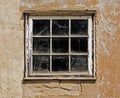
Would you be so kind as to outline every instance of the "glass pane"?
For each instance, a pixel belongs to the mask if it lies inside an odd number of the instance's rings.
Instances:
[[[71,70],[74,71],[84,71],[88,70],[88,61],[87,56],[71,56]]]
[[[48,38],[33,38],[33,52],[36,53],[40,53],[43,52],[41,53],[45,52],[49,52],[50,50],[50,39]]]
[[[52,23],[52,34],[55,35],[68,35],[69,29],[69,20],[53,20]]]
[[[74,35],[84,35],[88,34],[88,20],[87,19],[85,20],[71,20],[71,34]]]
[[[33,35],[49,35],[50,33],[50,20],[33,20]]]
[[[49,71],[50,67],[50,61],[49,56],[33,56],[33,71]]]
[[[52,59],[52,71],[68,71],[69,65],[69,61],[68,56],[53,56]]]
[[[52,41],[52,50],[53,52],[62,53],[68,52],[68,38],[53,38]]]
[[[88,42],[87,38],[71,38],[71,52],[87,52],[88,50]]]

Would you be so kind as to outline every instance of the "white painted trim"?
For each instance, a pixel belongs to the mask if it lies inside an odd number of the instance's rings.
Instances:
[[[32,33],[33,29],[32,30],[33,26],[33,21],[30,17],[29,20],[29,61],[30,59],[29,66],[29,74],[32,74],[33,68],[33,66],[30,66],[33,64],[32,55],[32,49],[33,51],[32,47],[33,49],[32,45],[33,41],[32,37],[33,31]]]
[[[89,34],[88,43],[88,66],[89,74],[92,75],[92,17],[88,19],[88,36]]]
[[[54,20],[55,19],[61,19],[59,20],[65,19],[69,19],[67,20],[72,19],[88,19],[92,17],[90,16],[30,16],[29,18],[36,20],[42,19],[41,20],[47,19],[50,20],[50,19]]]
[[[98,79],[95,77],[90,76],[84,77],[86,76],[81,77],[83,76],[76,77],[72,76],[64,77],[57,76],[56,78],[56,76],[48,77],[37,77],[33,76],[35,77],[27,77],[23,79],[26,80],[76,80],[89,81],[96,81]]]
[[[97,71],[96,62],[96,46],[95,48],[96,44],[95,45],[96,41],[96,33],[94,32],[93,37],[93,46],[94,44],[93,50],[94,48],[93,57],[94,55],[93,60],[93,68],[94,66],[93,71],[93,76],[96,77],[97,77],[97,73],[96,75]],[[92,33],[94,31],[96,31],[95,28],[95,20],[96,20],[94,16],[93,20]]]
[[[29,42],[28,44],[29,40],[29,33],[28,29],[29,31],[28,26],[29,28],[28,23],[28,15],[26,13],[24,17],[25,19],[25,77],[29,76],[28,75],[28,70],[29,66],[28,68],[29,64],[28,66],[29,60],[29,50],[28,52]]]
[[[30,56],[25,58],[30,58],[28,59],[32,62],[28,62],[31,64],[28,65],[30,69],[29,68],[29,72],[30,73],[26,73],[26,75],[28,74],[28,76],[32,76],[36,75],[39,76],[43,74],[41,73],[33,73],[33,69],[32,71],[33,68],[32,63],[33,65],[32,60],[32,54],[33,56],[32,49],[31,39],[33,36],[33,28],[32,30],[33,26],[33,19],[49,19],[50,21],[50,25],[53,26],[51,25],[52,23],[52,19],[67,19],[69,20],[69,24],[71,19],[88,19],[88,36],[86,35],[82,36],[84,35],[78,36],[80,35],[76,36],[72,36],[69,31],[69,35],[66,37],[69,37],[69,41],[70,39],[70,37],[87,37],[88,39],[88,54],[82,53],[78,54],[78,53],[75,55],[80,55],[85,54],[83,55],[88,55],[88,72],[90,72],[86,74],[84,73],[83,75],[89,75],[91,76],[93,75],[92,70],[92,65],[93,67],[92,62],[92,16],[49,16],[51,17],[47,16],[30,16],[29,19],[29,28],[27,24],[26,26],[26,29],[28,29],[24,32],[26,32],[26,39],[29,39],[27,40],[26,41],[26,46],[27,44],[29,49],[26,50],[28,50],[28,55]],[[52,57],[51,55],[53,55],[52,50],[50,50],[50,56],[51,56],[50,59],[51,59],[50,62],[50,73],[52,69],[52,68],[51,65],[52,67],[52,63],[51,60],[52,62]],[[69,49],[69,54],[68,54],[69,56],[72,54]],[[52,32],[52,28],[51,26],[50,28],[50,32]],[[79,75],[82,75],[82,73],[84,72],[79,72]],[[61,76],[65,74],[64,73],[60,73]],[[52,37],[52,35],[50,35],[50,40]],[[54,75],[52,74],[48,73],[50,74],[46,74],[49,75]],[[73,73],[68,74],[71,75],[73,75]],[[44,37],[42,36],[36,36],[39,37]],[[69,30],[70,30],[70,25],[69,26]],[[49,45],[52,47],[52,44]],[[70,67],[69,65],[69,69],[70,71]],[[44,72],[43,77],[45,74]],[[70,44],[72,42],[68,43]],[[69,59],[70,61],[70,56]],[[77,74],[76,72],[75,75]],[[52,41],[51,39],[50,41]],[[25,47],[27,48],[27,46]],[[26,53],[27,55],[27,52]],[[27,63],[26,64],[27,66]],[[26,70],[27,72],[27,69]]]

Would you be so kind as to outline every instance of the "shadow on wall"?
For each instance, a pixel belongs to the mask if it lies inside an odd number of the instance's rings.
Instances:
[[[60,84],[63,83],[72,84],[70,83],[77,84],[85,84],[83,83],[90,84],[95,84],[96,82],[96,80],[23,80],[22,84],[44,84],[42,83],[47,84],[48,84],[52,82],[56,82]]]

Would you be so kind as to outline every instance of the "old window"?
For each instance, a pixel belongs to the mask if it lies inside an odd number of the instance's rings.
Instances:
[[[28,17],[26,16],[26,37],[26,46],[25,44],[26,52],[26,77],[31,77],[37,79],[79,79],[87,77],[92,77],[94,74],[93,53],[94,55],[93,42],[94,42],[92,29],[93,25],[92,16],[43,16],[30,16]]]

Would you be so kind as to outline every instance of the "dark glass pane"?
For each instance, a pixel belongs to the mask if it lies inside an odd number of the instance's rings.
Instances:
[[[52,51],[55,52],[60,53],[58,52],[63,53],[68,52],[68,38],[53,38],[52,41]]]
[[[69,20],[53,20],[52,23],[52,34],[55,35],[68,35],[69,29]]]
[[[88,20],[87,19],[85,20],[71,20],[71,34],[74,35],[84,35],[88,34]]]
[[[33,20],[33,35],[49,35],[50,33],[50,20]]]
[[[71,70],[74,71],[84,71],[88,70],[88,61],[87,56],[71,56]]]
[[[68,56],[53,56],[52,59],[52,71],[68,71],[69,65],[69,61]]]
[[[36,53],[45,52],[49,52],[50,50],[50,39],[48,38],[33,38],[33,51],[34,53],[38,52]]]
[[[87,38],[71,38],[71,52],[87,52],[88,50],[88,42]]]
[[[50,61],[49,56],[33,56],[33,71],[49,71],[50,67]]]

